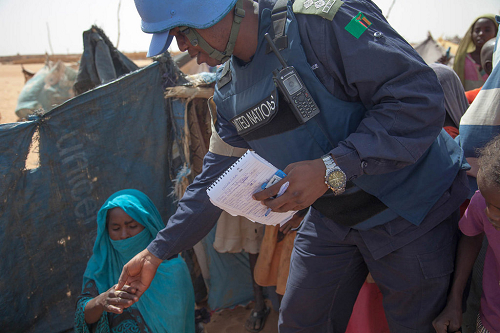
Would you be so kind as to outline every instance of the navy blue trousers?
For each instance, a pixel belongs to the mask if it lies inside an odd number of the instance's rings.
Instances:
[[[344,333],[359,291],[368,273],[371,273],[383,295],[383,304],[391,333],[434,333],[431,322],[445,306],[454,265],[459,214],[455,213],[422,236],[376,260],[372,256],[363,239],[370,235],[365,230],[362,237],[359,231],[351,229],[343,240],[339,240],[330,228],[334,222],[311,209],[296,237],[287,286],[280,310],[279,329],[280,333],[302,332],[320,333],[325,332]]]

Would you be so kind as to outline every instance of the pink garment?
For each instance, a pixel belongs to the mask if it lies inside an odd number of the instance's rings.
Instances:
[[[491,332],[500,332],[500,237],[500,232],[495,229],[489,221],[485,213],[486,203],[479,190],[475,192],[464,215],[459,222],[459,226],[462,232],[468,236],[475,236],[484,232],[487,238],[489,243],[486,254],[483,273],[483,292],[481,300],[481,307],[480,314],[484,327]]]
[[[481,87],[489,76],[485,73],[484,70],[479,71],[480,65],[475,62],[468,53],[464,63],[464,73],[465,87],[464,87],[466,91],[475,89]]]

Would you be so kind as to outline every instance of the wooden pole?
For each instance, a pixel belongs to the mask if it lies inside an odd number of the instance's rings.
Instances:
[[[116,47],[118,49],[120,38],[120,14],[121,0],[119,0],[118,8],[117,13],[117,18],[118,30],[118,34],[117,38]]]
[[[51,52],[51,55],[54,55],[53,49],[51,43],[50,33],[49,26],[48,22],[46,22],[46,23],[48,38],[49,47]]]
[[[387,21],[388,20],[390,13],[396,1],[397,0],[393,0],[392,4],[391,5],[388,10],[386,17]]]

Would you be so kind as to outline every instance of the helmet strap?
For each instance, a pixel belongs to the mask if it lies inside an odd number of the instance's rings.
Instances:
[[[243,0],[237,0],[234,10],[234,17],[232,25],[228,42],[225,50],[221,52],[215,49],[208,44],[195,29],[185,26],[179,27],[180,31],[181,32],[186,35],[190,42],[194,46],[200,46],[204,51],[208,53],[209,57],[213,58],[223,63],[230,59],[230,58],[233,53],[236,41],[240,26],[240,24],[245,16],[245,12],[243,9]]]

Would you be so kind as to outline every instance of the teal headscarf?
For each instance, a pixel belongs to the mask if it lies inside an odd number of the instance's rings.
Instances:
[[[123,267],[132,257],[146,248],[160,230],[164,228],[161,216],[151,200],[143,193],[137,190],[130,189],[116,192],[105,202],[98,213],[97,220],[97,233],[92,256],[89,260],[83,279],[84,287],[90,279],[95,282],[99,293],[105,292],[117,283]],[[163,262],[159,267],[154,279],[149,288],[134,306],[139,310],[147,325],[153,332],[190,333],[194,332],[195,321],[194,308],[194,293],[188,269],[182,258],[176,258]],[[121,208],[126,214],[145,227],[140,233],[128,239],[116,241],[110,240],[105,221],[109,210],[117,207]]]

